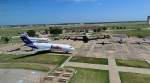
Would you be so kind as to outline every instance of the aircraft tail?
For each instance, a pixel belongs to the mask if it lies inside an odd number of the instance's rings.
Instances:
[[[20,38],[21,38],[23,42],[27,45],[29,44],[33,44],[33,42],[27,37],[29,36],[25,34],[21,34]]]

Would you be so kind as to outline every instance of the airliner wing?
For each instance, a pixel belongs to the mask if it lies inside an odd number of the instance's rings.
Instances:
[[[49,51],[48,47],[47,49],[35,49],[35,51]]]

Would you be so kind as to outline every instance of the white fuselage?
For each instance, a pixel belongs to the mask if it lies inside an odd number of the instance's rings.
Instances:
[[[41,38],[36,38],[30,37],[26,34],[21,34],[21,36],[20,37],[25,44],[26,46],[30,47],[36,51],[61,51],[65,53],[69,53],[69,52],[74,50],[74,48],[72,46],[64,44],[55,44],[48,42],[45,43],[41,42],[36,42],[40,40],[44,40],[48,41],[48,38],[43,38],[45,39]]]
[[[67,53],[74,50],[74,48],[72,46],[63,44],[59,44],[45,43],[34,43],[32,44],[38,48],[37,50],[40,51],[46,50],[49,51],[61,51],[65,53]]]
[[[43,42],[45,43],[46,41],[46,43],[51,42],[48,38],[41,38],[31,37],[27,37],[33,42],[38,42],[36,43]]]

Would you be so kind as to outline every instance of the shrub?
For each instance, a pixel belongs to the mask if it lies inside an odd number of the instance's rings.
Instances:
[[[36,36],[36,31],[34,30],[29,30],[28,29],[27,34],[32,37]]]

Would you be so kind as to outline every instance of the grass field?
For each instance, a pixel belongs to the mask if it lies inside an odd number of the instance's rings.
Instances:
[[[143,37],[150,36],[150,30],[130,30],[126,31],[115,31],[112,33],[119,34],[127,34],[127,36],[131,37],[135,36],[139,37]]]
[[[148,74],[142,74],[132,73],[122,72],[120,73],[121,83],[150,83],[150,75]]]
[[[109,76],[108,71],[101,70],[87,69],[76,68],[77,72],[73,77],[69,83],[109,83]]]
[[[132,60],[121,60],[117,59],[116,62],[118,66],[125,66],[132,67],[145,68],[150,68],[150,63],[149,65],[146,61],[142,61]]]
[[[77,57],[73,57],[70,61],[71,62],[81,62],[86,63],[97,64],[101,64],[108,65],[108,60],[103,58],[97,58],[87,57],[83,57],[75,56]]]
[[[41,31],[47,28],[48,27],[32,27],[28,28],[0,28],[0,36],[5,36],[9,37],[12,36],[10,37],[14,36],[18,36],[19,34],[17,33],[25,32],[29,30]]]
[[[59,65],[65,61],[68,57],[68,56],[61,55],[57,55],[45,54],[29,55],[23,56],[25,55],[19,56],[21,55],[7,55],[1,54],[0,57],[0,61],[1,63],[10,62],[18,62],[33,63],[48,64]]]
[[[20,36],[20,33],[25,32],[27,32],[29,30],[41,31],[45,31],[43,30],[48,28],[46,27],[32,27],[28,28],[0,28],[0,43],[4,43],[1,39],[1,37],[5,37],[9,38],[10,41],[8,42],[12,43],[16,43],[21,41],[20,38],[11,38],[14,36]]]
[[[133,23],[122,23],[110,24],[106,25],[111,29],[113,29],[113,27],[126,27],[126,29],[137,29],[141,28],[141,29],[145,28],[149,28],[150,26],[145,22],[137,22]]]
[[[5,64],[0,64],[0,68],[10,68],[14,69],[12,68],[24,69],[28,69],[41,71],[45,71],[45,72],[49,71],[49,68],[45,66],[39,64],[35,64],[23,63],[3,63]]]

